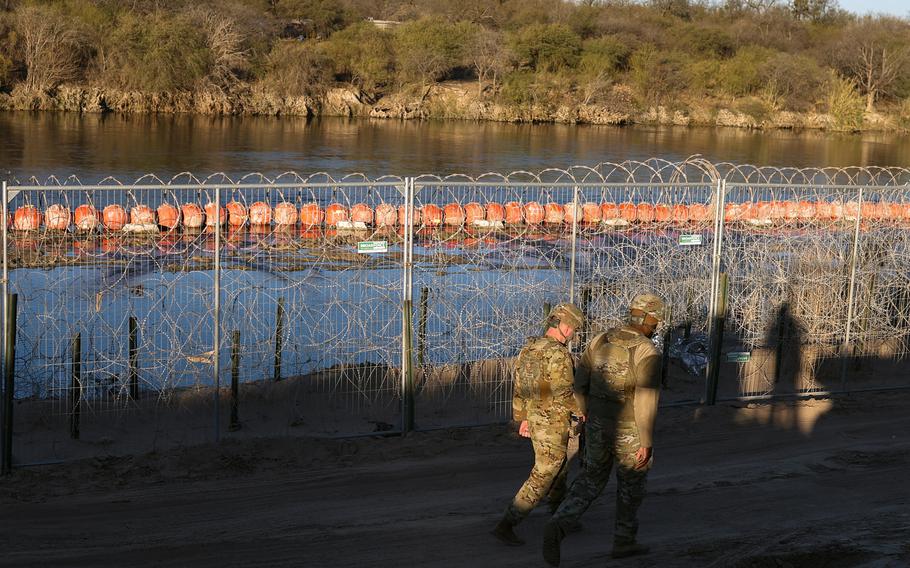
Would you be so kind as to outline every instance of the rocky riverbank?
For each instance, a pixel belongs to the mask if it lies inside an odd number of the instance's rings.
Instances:
[[[640,108],[628,87],[618,85],[598,104],[567,103],[510,105],[497,102],[479,93],[475,83],[450,82],[433,85],[416,93],[394,93],[371,102],[352,88],[332,88],[319,97],[297,96],[282,96],[257,87],[245,87],[232,92],[206,90],[193,92],[159,93],[114,90],[76,85],[64,85],[52,92],[0,94],[0,110],[59,111],[91,113],[193,113],[206,115],[329,116],[380,118],[404,120],[421,119],[446,119],[524,123],[545,123],[619,125],[641,124],[685,126],[719,126],[755,129],[804,129],[839,130],[836,120],[830,115],[822,113],[782,111],[764,113],[758,116],[710,102],[681,105],[676,110],[663,106]],[[866,113],[860,130],[904,132],[908,130],[908,121],[891,114]]]

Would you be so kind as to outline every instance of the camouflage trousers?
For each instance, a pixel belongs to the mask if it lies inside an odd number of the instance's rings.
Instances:
[[[567,450],[569,435],[569,420],[551,421],[544,417],[530,416],[529,422],[535,459],[534,465],[528,478],[521,487],[506,510],[504,519],[514,525],[520,523],[542,500],[546,495],[552,511],[562,501],[566,493],[567,465]]]
[[[637,512],[645,495],[645,483],[650,463],[642,470],[635,470],[635,455],[640,447],[637,427],[634,422],[616,422],[614,418],[598,415],[595,408],[589,407],[588,421],[585,428],[586,443],[585,452],[585,467],[573,482],[565,498],[551,519],[566,533],[567,528],[578,523],[580,517],[602,492],[608,481],[615,460],[617,467],[617,488],[614,542],[618,544],[634,543],[638,529]]]

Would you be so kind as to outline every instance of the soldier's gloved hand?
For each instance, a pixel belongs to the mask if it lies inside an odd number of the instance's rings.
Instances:
[[[530,438],[530,429],[528,420],[523,420],[519,426],[519,434],[521,437]]]
[[[636,461],[635,468],[638,470],[644,469],[649,463],[653,455],[653,449],[650,447],[641,447],[636,453]]]

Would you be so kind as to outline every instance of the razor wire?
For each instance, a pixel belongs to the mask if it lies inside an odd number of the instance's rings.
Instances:
[[[81,338],[84,401],[96,412],[128,409],[138,391],[155,402],[168,403],[177,392],[211,387],[214,356],[225,380],[232,371],[232,352],[238,351],[240,381],[283,404],[288,423],[307,430],[354,431],[394,428],[402,395],[402,300],[413,297],[413,337],[418,423],[427,427],[507,419],[511,395],[510,364],[526,337],[540,333],[546,306],[572,299],[583,308],[589,321],[577,347],[622,319],[630,298],[645,289],[667,297],[675,326],[705,334],[711,313],[718,182],[726,181],[721,267],[730,276],[728,341],[757,354],[794,337],[817,357],[835,357],[848,334],[854,354],[906,355],[910,310],[908,170],[883,168],[781,169],[712,163],[696,158],[679,163],[658,160],[503,174],[414,177],[414,200],[407,201],[403,178],[298,174],[196,177],[188,172],[167,180],[148,175],[126,184],[111,177],[90,187],[71,177],[10,185],[8,249],[9,291],[20,294],[16,397],[57,400],[56,412],[66,414],[73,400],[70,370],[74,337]],[[740,369],[733,395],[771,393],[776,379],[754,362]],[[214,346],[214,227],[222,226],[220,344]],[[403,283],[404,218],[412,211],[414,282]],[[276,380],[285,384],[279,396],[266,394]],[[808,378],[801,391],[819,387]],[[223,208],[215,211],[215,191]]]

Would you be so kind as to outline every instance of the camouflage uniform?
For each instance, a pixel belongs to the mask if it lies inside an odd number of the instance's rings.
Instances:
[[[526,517],[541,500],[543,496],[548,494],[552,509],[562,500],[566,489],[566,457],[571,413],[576,409],[576,403],[573,394],[573,361],[566,346],[551,337],[544,336],[539,338],[532,338],[521,351],[516,362],[516,387],[513,394],[513,418],[517,421],[528,420],[535,459],[534,466],[529,476],[507,508],[504,518],[511,525],[517,524]]]
[[[660,354],[645,335],[630,327],[619,327],[599,335],[592,340],[582,357],[575,379],[575,391],[587,396],[585,468],[572,484],[568,495],[555,513],[551,521],[565,534],[603,490],[609,478],[613,463],[617,461],[617,505],[613,544],[622,546],[635,542],[638,525],[636,514],[645,494],[645,482],[651,461],[641,470],[635,469],[637,452],[642,446],[636,412],[647,415],[651,422],[647,427],[653,428],[653,417],[656,412],[656,394],[660,386]],[[653,407],[641,411],[635,404],[636,391],[642,393],[641,389],[650,389],[654,394]],[[651,446],[650,429],[647,434],[646,448]]]

